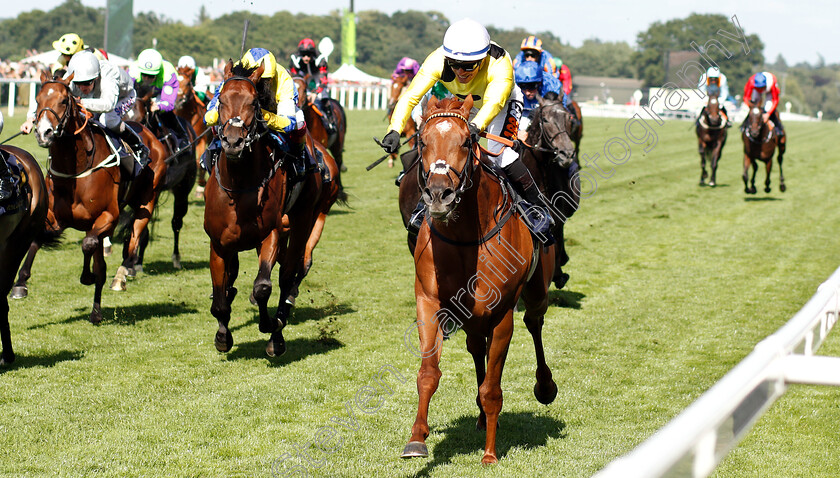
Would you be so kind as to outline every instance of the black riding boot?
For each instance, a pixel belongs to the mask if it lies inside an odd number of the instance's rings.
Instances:
[[[213,166],[218,160],[221,154],[222,149],[221,147],[221,143],[218,137],[214,137],[208,145],[202,155],[201,162],[202,167],[208,172],[212,171]]]
[[[407,223],[406,228],[409,233],[416,236],[419,232],[425,219],[426,205],[424,201],[421,198],[410,216]]]
[[[328,98],[325,98],[320,101],[321,105],[323,123],[328,135],[331,136],[337,132],[337,128],[333,120],[333,112],[331,104]]]
[[[12,197],[14,192],[14,187],[13,178],[7,163],[8,152],[0,150],[0,202],[6,201]]]
[[[146,166],[149,161],[149,148],[143,143],[142,139],[132,128],[127,125],[124,125],[124,129],[119,135],[120,139],[126,142],[129,146],[138,156],[138,161],[141,166],[141,168]]]
[[[543,205],[542,195],[527,168],[519,158],[503,169],[508,178],[520,192],[528,203],[528,207],[524,208],[526,211],[526,219],[528,227],[533,233],[550,237],[550,228],[553,222],[549,211]]]
[[[294,172],[295,179],[303,180],[307,173],[307,166],[310,162],[308,150],[307,150],[305,141],[295,144],[293,150],[292,165]]]

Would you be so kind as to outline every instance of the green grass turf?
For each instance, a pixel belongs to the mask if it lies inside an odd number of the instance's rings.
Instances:
[[[11,325],[18,361],[0,372],[0,476],[272,476],[272,465],[304,448],[314,462],[291,456],[280,465],[282,477],[299,465],[312,476],[589,476],[640,443],[684,409],[749,353],[754,345],[790,319],[840,263],[840,241],[837,237],[840,161],[836,148],[840,125],[787,123],[789,144],[785,165],[788,192],[778,192],[778,169],[774,165],[772,193],[762,193],[763,172],[759,172],[759,195],[746,197],[741,182],[741,143],[734,133],[724,151],[716,188],[700,188],[695,138],[688,122],[671,122],[656,127],[657,144],[631,145],[631,157],[605,178],[567,225],[570,282],[561,292],[553,289],[544,334],[548,361],[560,389],[556,401],[545,407],[533,399],[534,347],[519,315],[503,379],[504,401],[498,443],[500,464],[480,466],[485,434],[476,432],[475,377],[461,332],[444,345],[441,383],[430,408],[430,459],[401,460],[398,456],[409,436],[418,402],[414,382],[419,361],[407,351],[402,338],[414,319],[413,266],[397,210],[396,172],[384,164],[367,173],[363,168],[381,155],[371,138],[385,131],[382,112],[350,111],[346,150],[348,206],[333,208],[286,334],[288,353],[274,360],[264,356],[265,336],[257,331],[257,311],[246,300],[256,273],[256,255],[243,252],[232,321],[235,344],[230,354],[217,353],[212,343],[217,324],[210,314],[209,247],[203,228],[202,202],[193,199],[182,233],[183,271],[171,266],[171,197],[161,203],[143,274],[129,282],[127,293],[103,292],[103,324],[95,327],[88,322],[94,288],[80,285],[82,233],[71,231],[58,249],[40,252],[33,269],[29,299],[11,302]],[[715,477],[840,475],[840,458],[834,451],[840,414],[840,389],[794,386],[758,423],[741,445],[724,460]],[[611,137],[625,138],[625,120],[589,118],[581,149],[608,172],[603,146]],[[392,395],[370,388],[382,366],[392,366],[406,381],[386,377]],[[364,414],[352,400],[373,389],[379,392],[379,408]],[[46,161],[46,153],[30,136],[11,140]],[[840,356],[840,342],[832,334],[820,352]],[[23,111],[7,120],[2,139],[17,131]],[[118,265],[122,246],[108,260],[109,283]]]

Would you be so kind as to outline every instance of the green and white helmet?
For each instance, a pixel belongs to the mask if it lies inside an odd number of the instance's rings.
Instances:
[[[142,51],[141,51],[137,58],[137,65],[140,72],[149,75],[156,75],[162,70],[163,59],[160,53],[154,49],[147,49]]]
[[[74,74],[72,82],[84,82],[92,80],[100,76],[100,66],[99,59],[90,50],[83,50],[73,55],[68,63],[67,74]]]

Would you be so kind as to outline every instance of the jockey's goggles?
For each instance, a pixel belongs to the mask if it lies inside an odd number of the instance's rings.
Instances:
[[[481,61],[481,60],[474,61],[470,62],[464,62],[448,59],[447,62],[452,70],[456,70],[460,69],[466,72],[470,72],[476,69]]]
[[[540,58],[541,54],[539,51],[532,49],[527,49],[523,50],[523,56],[526,58],[532,57],[538,59]]]
[[[526,82],[524,83],[517,83],[518,86],[523,90],[535,90],[539,88],[540,84],[541,83],[535,82]]]
[[[74,83],[78,86],[82,87],[82,86],[86,87],[92,85],[95,80],[95,79],[96,78],[85,81],[74,81]]]

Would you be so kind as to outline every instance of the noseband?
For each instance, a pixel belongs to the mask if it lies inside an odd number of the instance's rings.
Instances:
[[[252,104],[254,112],[253,120],[246,130],[244,149],[248,149],[254,143],[259,140],[262,135],[258,130],[258,125],[263,124],[264,120],[262,118],[257,87],[249,78],[237,76],[234,76],[224,81],[220,90],[223,89],[226,83],[232,81],[245,81],[254,89],[254,101]],[[219,138],[230,143],[225,133],[226,128],[230,126],[238,128],[243,128],[245,123],[241,117],[237,116],[230,118],[220,126],[218,134]],[[220,94],[218,101],[218,110],[221,111],[223,105]]]
[[[428,173],[422,166],[424,162],[423,151],[424,146],[421,140],[418,143],[418,151],[421,165],[418,169],[418,184],[421,192],[425,189],[428,179],[431,174],[443,174],[449,176],[449,172],[453,172],[458,179],[459,183],[458,188],[454,191],[455,197],[453,202],[457,205],[461,200],[462,195],[472,184],[471,177],[474,170],[474,163],[473,159],[478,160],[475,150],[475,145],[470,137],[467,141],[469,152],[469,157],[463,169],[459,172],[453,168],[441,158],[430,165]],[[468,124],[468,119],[458,113],[452,112],[440,112],[432,115],[424,121],[421,129],[424,129],[432,119],[442,117],[451,117],[459,119],[466,125]],[[422,139],[422,131],[417,135]]]

